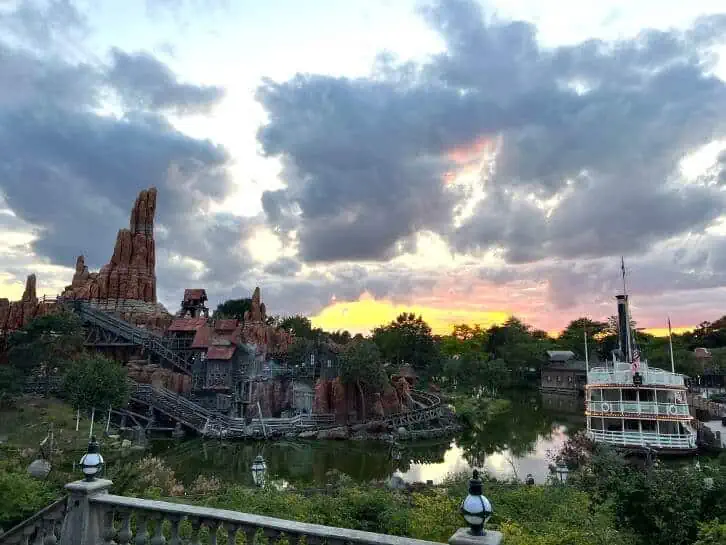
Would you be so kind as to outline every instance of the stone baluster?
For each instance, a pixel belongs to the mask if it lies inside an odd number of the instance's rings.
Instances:
[[[114,545],[114,537],[116,536],[116,532],[114,526],[114,514],[113,510],[108,510],[104,515],[103,545]]]
[[[199,536],[199,532],[201,527],[201,521],[198,519],[192,519],[192,526],[191,545],[201,545]]]
[[[205,521],[205,525],[209,531],[209,545],[217,545],[217,530],[219,526],[219,522],[211,520],[212,521]]]
[[[133,536],[131,529],[131,513],[128,511],[124,511],[121,515],[121,526],[117,537],[118,541],[118,545],[129,545]]]
[[[56,545],[58,541],[56,535],[58,522],[58,518],[55,516],[43,519],[44,538],[42,542],[43,545]]]
[[[245,535],[245,545],[254,545],[257,529],[256,527],[244,526],[243,531]]]
[[[278,530],[270,528],[263,528],[263,535],[267,536],[268,541],[268,545],[277,545],[281,536],[281,532]]]
[[[147,540],[149,536],[147,529],[147,514],[139,511],[136,515],[136,534],[134,544],[137,545],[146,545]]]
[[[181,539],[179,534],[181,522],[182,518],[178,516],[173,516],[169,518],[169,520],[171,526],[170,537],[171,535],[169,545],[181,545]]]
[[[224,526],[227,531],[227,545],[236,545],[237,525],[233,523],[228,523]]]
[[[163,525],[164,519],[163,515],[160,514],[154,518],[155,521],[154,536],[151,538],[150,545],[166,545],[166,540],[163,534]]]

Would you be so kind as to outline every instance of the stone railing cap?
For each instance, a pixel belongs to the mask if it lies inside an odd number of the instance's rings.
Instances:
[[[89,494],[110,488],[109,487],[113,484],[112,481],[105,479],[96,479],[92,481],[81,480],[72,482],[65,485],[65,489],[72,493],[84,493]]]

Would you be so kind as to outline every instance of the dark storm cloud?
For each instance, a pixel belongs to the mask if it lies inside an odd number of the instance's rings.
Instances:
[[[425,18],[442,37],[447,49],[419,66],[396,65],[386,58],[371,78],[350,79],[308,75],[280,83],[266,82],[257,93],[270,118],[258,135],[265,153],[283,158],[286,187],[263,197],[269,223],[281,230],[297,230],[302,260],[389,259],[418,230],[427,229],[442,234],[461,252],[501,248],[510,263],[527,263],[551,257],[578,258],[644,252],[655,242],[692,230],[701,230],[722,213],[725,197],[711,184],[678,187],[678,162],[686,153],[726,134],[726,84],[709,73],[714,64],[708,48],[724,41],[726,15],[699,18],[689,30],[644,31],[633,38],[612,43],[595,40],[549,50],[538,45],[535,27],[529,23],[486,20],[479,4],[471,0],[442,0],[423,10]],[[441,184],[443,174],[453,168],[446,152],[469,145],[483,137],[501,141],[493,173],[484,182],[487,196],[459,228],[452,225],[453,210],[463,194]],[[542,202],[553,197],[557,205]]]
[[[462,100],[443,89],[433,87],[399,88],[391,83],[319,76],[300,76],[286,83],[267,82],[258,91],[258,98],[270,114],[271,122],[260,130],[259,137],[266,155],[285,157],[284,177],[288,185],[287,190],[265,193],[263,203],[272,223],[283,230],[295,226],[298,230],[301,258],[312,261],[330,261],[350,259],[385,259],[395,253],[395,245],[421,229],[442,230],[450,223],[456,195],[442,186],[441,179],[450,164],[440,156],[443,150],[462,144],[475,135],[475,127],[470,123]],[[430,112],[423,119],[417,113],[423,107]]]
[[[114,48],[112,52],[112,65],[108,73],[109,81],[117,90],[126,106],[133,109],[168,110],[178,114],[200,113],[207,112],[223,98],[224,91],[221,87],[211,86],[201,86],[179,82],[173,72],[163,63],[149,53],[141,52],[130,54]]]
[[[0,150],[0,191],[8,207],[23,221],[35,227],[38,237],[32,245],[37,255],[55,264],[72,265],[77,255],[84,253],[91,268],[108,262],[117,230],[128,225],[129,212],[139,190],[152,186],[158,187],[157,232],[172,270],[186,270],[188,279],[217,276],[222,280],[235,279],[250,267],[251,259],[240,243],[249,235],[249,220],[209,212],[213,203],[223,200],[233,189],[227,171],[229,156],[225,149],[206,140],[194,139],[176,130],[162,114],[167,111],[184,112],[206,110],[221,97],[221,89],[180,83],[168,68],[151,56],[113,51],[113,66],[74,63],[0,39]],[[58,10],[28,10],[24,4],[22,15],[10,14],[0,22],[0,31],[7,22],[23,21],[24,28],[40,29],[68,22],[68,16],[56,17]],[[125,99],[126,111],[118,116],[96,113],[110,87]],[[181,275],[176,277],[180,284],[167,289],[181,290],[186,283]],[[37,38],[32,32],[25,39],[28,44]],[[199,272],[189,263],[203,263]],[[159,260],[159,268],[163,271],[166,264]]]

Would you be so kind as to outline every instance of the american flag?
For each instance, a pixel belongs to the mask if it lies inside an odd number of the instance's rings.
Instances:
[[[631,362],[632,368],[632,372],[634,373],[638,371],[640,364],[640,354],[638,349],[637,348],[633,348],[633,352]]]

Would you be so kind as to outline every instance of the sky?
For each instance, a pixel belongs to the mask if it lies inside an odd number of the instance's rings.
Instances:
[[[306,314],[325,329],[365,332],[407,310],[422,314],[440,334],[456,323],[490,325],[515,315],[537,328],[555,332],[580,315],[599,320],[615,313],[614,296],[621,289],[620,260],[624,255],[634,318],[640,327],[663,330],[668,315],[677,329],[726,315],[726,11],[721,0],[597,0],[346,0],[0,0],[0,297],[19,298],[27,274],[36,273],[40,293],[55,294],[70,282],[76,257],[83,253],[92,271],[109,261],[117,230],[126,225],[135,194],[151,185],[159,188],[156,231],[158,298],[174,313],[185,287],[205,287],[212,303],[246,296],[258,285],[271,314]]]

